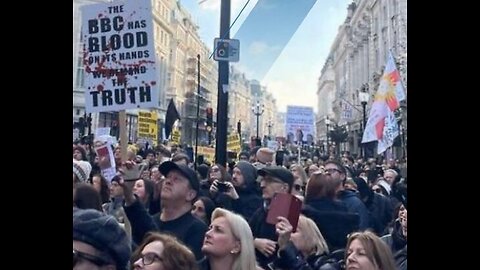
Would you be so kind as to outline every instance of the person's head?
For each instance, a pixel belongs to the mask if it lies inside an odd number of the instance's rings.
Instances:
[[[225,181],[225,177],[227,173],[225,167],[219,164],[213,164],[210,168],[208,172],[208,178],[209,182],[213,182],[214,180]]]
[[[250,228],[246,220],[241,216],[225,209],[221,208],[216,208],[213,213],[212,216],[211,224],[208,231],[206,232],[202,248],[202,252],[211,260],[220,260],[230,256],[233,262],[232,267],[227,269],[237,270],[248,269],[255,269],[256,260],[253,242],[253,236]]]
[[[172,158],[172,161],[178,164],[182,164],[186,166],[188,166],[189,162],[189,157],[184,153],[175,153]]]
[[[211,218],[212,213],[215,208],[215,204],[209,197],[203,196],[202,197],[198,197],[195,201],[192,207],[191,213],[203,221],[208,225],[210,224]]]
[[[201,164],[197,166],[197,172],[199,173],[200,179],[200,180],[204,180],[208,178],[208,172],[210,167],[208,165],[204,164]]]
[[[305,200],[308,201],[313,199],[326,198],[332,200],[335,198],[337,185],[332,179],[332,177],[330,174],[318,173],[314,173],[310,178],[306,187]]]
[[[233,169],[231,183],[232,181],[233,186],[238,187],[248,187],[254,185],[257,177],[257,172],[254,166],[248,162],[244,161],[239,161],[234,167]]]
[[[324,253],[329,253],[328,246],[323,236],[314,221],[304,215],[300,215],[296,232],[292,233],[290,238],[293,243],[298,250],[306,257],[310,255],[320,255]]]
[[[108,202],[108,201],[110,197],[110,188],[107,180],[100,174],[95,174],[92,178],[91,182],[93,186],[97,191],[100,195],[102,203]]]
[[[146,180],[140,179],[136,181],[135,182],[133,189],[133,193],[137,195],[139,199],[145,207],[148,207],[151,200],[152,200],[154,192],[155,185],[153,181],[149,180]]]
[[[81,160],[79,161],[74,159],[73,162],[73,182],[75,183],[82,182],[86,182],[89,178],[92,168],[92,167],[89,162]]]
[[[349,236],[347,243],[345,255],[346,269],[379,270],[377,269],[386,270],[395,270],[396,268],[390,247],[374,233],[369,231],[362,232],[355,232]]]
[[[309,177],[315,172],[319,170],[319,167],[317,165],[313,164],[309,166],[307,172],[307,176]],[[316,163],[315,161],[314,163]]]
[[[175,201],[183,203],[187,203],[191,205],[193,201],[197,195],[199,191],[199,182],[196,173],[192,169],[185,165],[181,164],[177,164],[172,161],[167,161],[162,163],[159,167],[160,172],[165,176],[162,186],[161,195],[161,201]]]
[[[385,180],[386,180],[388,184],[392,185],[393,181],[394,181],[398,174],[395,170],[391,169],[387,169],[386,171],[385,169],[383,176]]]
[[[291,193],[293,185],[294,179],[293,174],[288,170],[282,167],[278,166],[270,166],[262,169],[257,172],[261,177],[260,187],[262,191],[262,197],[264,200],[268,200],[272,199],[275,193]]]
[[[262,164],[271,165],[275,159],[274,158],[275,151],[271,150],[271,149],[266,147],[262,147],[261,149],[260,147],[256,153],[256,160]]]
[[[111,197],[120,197],[124,196],[124,192],[123,188],[119,185],[120,176],[116,176],[112,178],[110,186],[110,193]]]
[[[253,147],[250,151],[249,162],[252,163],[256,162],[257,161],[257,157],[256,155],[257,151],[261,148],[258,146]]]
[[[159,166],[153,166],[150,170],[150,176],[151,180],[155,181],[159,181],[161,179],[162,175],[159,170],[158,167]]]
[[[97,210],[91,209],[74,209],[73,214],[73,270],[90,270],[97,269],[122,270],[127,269],[127,264],[131,254],[131,244],[125,231],[113,216],[105,214]]]
[[[245,151],[243,151],[239,153],[238,156],[239,161],[247,161],[248,163],[249,159],[249,153]]]
[[[324,169],[325,167],[324,172],[331,175],[332,179],[333,180],[334,180],[336,184],[340,186],[341,184],[343,187],[343,183],[346,179],[346,170],[344,166],[339,162],[335,160],[327,160],[329,161],[325,162]]]
[[[102,211],[102,205],[101,198],[99,193],[92,185],[85,183],[80,183],[74,188],[73,199],[73,205],[81,209],[94,209]]]
[[[75,146],[73,149],[73,159],[74,159],[78,161],[87,161],[87,159],[86,150],[81,146]]]
[[[156,159],[156,153],[155,151],[151,149],[147,149],[145,152],[145,159],[149,162],[147,163],[151,164],[155,163]]]
[[[140,270],[144,269],[153,270],[194,270],[198,269],[195,258],[195,256],[192,251],[173,236],[165,234],[151,232],[146,234],[146,235],[141,243],[133,253],[130,259],[133,270]]]

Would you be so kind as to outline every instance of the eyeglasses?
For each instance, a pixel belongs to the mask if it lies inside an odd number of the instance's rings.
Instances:
[[[99,257],[89,254],[75,250],[73,250],[73,266],[75,266],[81,258],[82,259],[86,260],[98,266],[103,266],[113,264],[113,263],[109,261]]]
[[[333,174],[335,172],[341,173],[343,172],[338,169],[334,168],[328,168],[330,169],[325,169],[324,172],[329,174]]]
[[[295,184],[294,187],[295,190],[298,191],[304,190],[305,186],[299,184]]]
[[[380,188],[376,188],[371,190],[375,191],[374,192],[378,193],[382,193],[382,190]]]
[[[145,265],[150,265],[154,263],[156,261],[163,261],[163,259],[156,254],[154,253],[147,253],[145,254],[141,254],[140,258],[142,260],[142,264]]]

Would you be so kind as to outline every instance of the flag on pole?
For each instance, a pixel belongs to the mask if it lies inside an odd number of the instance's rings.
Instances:
[[[399,135],[399,129],[393,112],[400,107],[400,101],[405,100],[405,92],[400,79],[400,75],[396,67],[393,55],[389,52],[386,66],[377,91],[364,132],[362,139],[362,143],[374,141],[378,141],[378,148],[377,153],[380,154],[393,144],[395,137]]]
[[[180,120],[180,116],[177,110],[173,101],[173,99],[171,99],[168,106],[166,115],[165,126],[165,138],[168,138],[172,130],[174,124],[176,120]]]

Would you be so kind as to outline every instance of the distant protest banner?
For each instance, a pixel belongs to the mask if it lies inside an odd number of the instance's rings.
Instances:
[[[314,114],[313,107],[299,106],[287,106],[286,123],[286,137],[288,142],[291,143],[295,142],[299,144],[308,141],[308,138],[315,138],[315,118]]]
[[[153,146],[157,145],[158,130],[158,126],[157,122],[158,118],[157,114],[155,111],[151,112],[145,111],[139,111],[138,114],[138,138],[142,138],[152,142]]]
[[[109,3],[93,4],[82,7],[82,30],[83,52],[83,63],[85,70],[85,99],[87,112],[104,112],[140,108],[152,108],[158,104],[159,83],[157,78],[158,74],[154,46],[152,13],[150,0],[137,0],[135,1],[117,1]]]

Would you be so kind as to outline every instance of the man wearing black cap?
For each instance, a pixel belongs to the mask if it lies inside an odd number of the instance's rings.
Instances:
[[[113,216],[107,215],[95,209],[82,209],[74,208],[73,215],[73,270],[95,269],[126,270],[131,253],[131,244],[124,230],[119,224]]]
[[[177,164],[171,161],[167,161],[162,163],[159,167],[160,172],[166,177],[162,185],[161,198],[161,212],[151,216],[149,215],[144,207],[133,194],[131,188],[123,183],[125,190],[125,204],[124,208],[132,227],[132,235],[134,242],[140,243],[146,233],[150,231],[157,231],[171,233],[188,246],[195,254],[197,260],[203,257],[201,250],[205,233],[207,230],[207,225],[195,217],[191,213],[192,203],[196,197],[199,191],[199,182],[195,172],[188,167],[182,164]]]
[[[280,166],[270,166],[259,170],[258,173],[261,176],[260,187],[262,191],[263,207],[260,207],[253,215],[249,221],[249,224],[252,230],[257,260],[262,268],[268,269],[268,264],[273,261],[276,257],[277,248],[276,241],[278,237],[276,234],[275,225],[268,224],[266,221],[268,206],[275,193],[291,193],[294,180],[293,174],[288,170]]]

